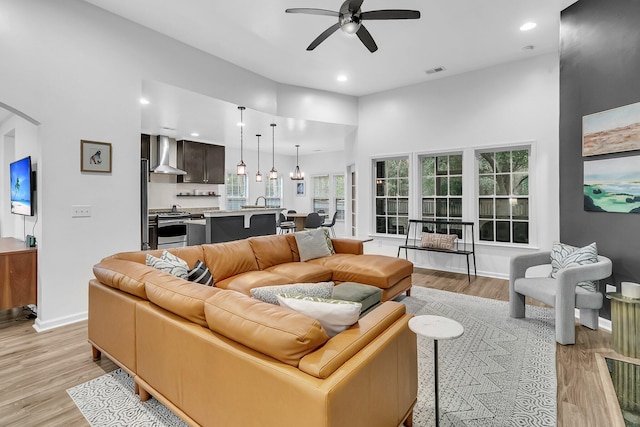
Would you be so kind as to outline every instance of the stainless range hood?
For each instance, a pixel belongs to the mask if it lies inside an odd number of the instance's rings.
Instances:
[[[170,141],[168,136],[160,135],[157,138],[157,147],[156,154],[158,161],[156,166],[152,169],[153,173],[169,174],[178,175],[185,175],[188,173],[169,164],[170,158]]]

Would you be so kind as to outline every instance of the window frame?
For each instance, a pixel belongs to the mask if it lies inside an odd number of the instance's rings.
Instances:
[[[405,237],[408,226],[408,221],[412,212],[412,191],[413,187],[412,182],[413,173],[412,168],[414,161],[412,154],[408,153],[400,153],[396,155],[371,157],[371,176],[370,176],[372,200],[371,217],[371,235],[383,237]],[[378,162],[406,161],[406,177],[402,177],[398,174],[393,178],[389,176],[378,177]],[[396,189],[397,194],[394,196],[387,195],[389,187],[382,189],[385,195],[378,195],[380,184],[384,184],[384,182],[380,182],[380,178],[384,180],[394,179],[398,180]],[[390,218],[396,218],[396,233],[383,232],[379,231],[378,222],[378,218],[385,218],[385,230],[389,230]],[[389,199],[395,198],[395,203],[396,215],[389,215]],[[385,215],[378,214],[378,200],[384,200]],[[401,189],[402,184],[399,180],[406,180],[406,195]],[[403,203],[406,198],[406,205]],[[399,212],[404,209],[406,212]],[[404,226],[404,230],[399,228]]]
[[[474,147],[473,152],[474,172],[474,221],[476,225],[476,242],[480,245],[512,247],[536,247],[537,241],[537,235],[535,209],[535,184],[536,146],[533,142],[505,144],[479,147]],[[480,154],[490,152],[496,153],[508,151],[512,153],[513,151],[528,150],[527,165],[527,176],[528,195],[513,195],[512,179],[514,173],[510,159],[509,182],[509,194],[493,194],[487,195],[481,194],[480,187],[481,175],[487,176],[488,174],[480,174]],[[511,199],[527,199],[528,214],[526,219],[514,219]],[[528,242],[515,242],[513,237],[514,231],[513,222],[527,222]],[[493,201],[493,218],[480,218],[480,202],[482,198],[487,199],[491,197]],[[495,199],[509,199],[509,218],[497,218]],[[496,225],[498,221],[509,222],[509,241],[498,241]],[[481,222],[486,220],[493,221],[493,240],[487,240],[481,239]],[[508,174],[501,174],[494,168],[492,176]]]
[[[248,182],[247,175],[238,176],[235,171],[231,172],[227,171],[225,178],[225,195],[226,205],[227,209],[231,210],[236,209],[240,209],[240,205],[246,205],[248,197]],[[232,177],[239,179],[241,176],[244,182],[244,187],[243,191],[237,193],[245,193],[236,195],[236,191],[229,191],[229,179]],[[235,188],[240,189],[240,185],[235,186],[235,184],[233,184]]]

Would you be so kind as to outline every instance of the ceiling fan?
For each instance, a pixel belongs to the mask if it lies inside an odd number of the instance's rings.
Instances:
[[[407,19],[420,19],[420,12],[412,10],[379,10],[364,12],[361,11],[361,6],[364,0],[346,0],[341,6],[339,11],[334,11],[322,9],[308,8],[292,8],[284,10],[287,13],[298,13],[330,16],[338,18],[338,22],[327,29],[316,38],[307,48],[308,52],[316,48],[316,47],[337,30],[341,29],[348,34],[356,34],[371,53],[375,52],[378,48],[370,33],[361,22],[365,20],[384,20]]]

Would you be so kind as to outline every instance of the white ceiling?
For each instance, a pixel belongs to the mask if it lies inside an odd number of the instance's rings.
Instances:
[[[534,55],[558,50],[560,11],[577,0],[364,0],[362,11],[385,9],[410,9],[422,12],[420,20],[370,21],[365,23],[380,49],[371,54],[356,37],[351,37],[338,30],[313,51],[306,51],[306,47],[322,32],[336,22],[334,17],[284,13],[285,9],[303,7],[339,10],[342,0],[235,0],[231,1],[191,0],[85,0],[88,2],[276,81],[283,83],[358,96],[456,74]],[[537,28],[523,33],[518,29],[524,22],[537,22]],[[424,70],[445,66],[446,71],[428,77]],[[349,80],[342,83],[336,81],[337,74],[345,74]],[[524,46],[534,46],[534,50],[523,50]]]
[[[545,53],[559,51],[559,12],[577,0],[446,0],[432,1],[410,0],[364,0],[362,11],[385,9],[410,9],[422,12],[419,20],[374,21],[364,22],[380,49],[371,54],[358,39],[337,31],[312,52],[305,49],[323,30],[336,23],[333,17],[284,13],[287,8],[305,7],[338,10],[342,0],[244,0],[224,1],[198,0],[84,0],[90,3],[271,79],[282,83],[359,96],[448,76]],[[220,143],[239,148],[239,113],[235,105],[155,82],[143,82],[143,94],[153,102],[143,107],[142,132]],[[257,142],[256,133],[261,133],[261,151],[271,152],[271,122],[276,121],[276,152],[295,156],[295,144],[301,144],[300,156],[315,152],[344,150],[344,140],[354,131],[354,127],[275,117],[248,109],[245,114],[245,149],[255,149]],[[524,22],[537,22],[537,27],[524,33],[518,29]],[[441,66],[447,69],[441,73],[426,75],[425,70]],[[341,83],[335,79],[341,73],[349,79]],[[190,132],[198,132],[200,137],[191,137]],[[523,50],[524,46],[533,46],[534,50]]]
[[[142,81],[142,95],[149,100],[150,104],[142,106],[142,132],[154,135],[165,135],[178,139],[186,139],[221,144],[240,149],[240,129],[237,125],[240,121],[240,114],[237,105],[169,85],[157,82]],[[344,149],[344,141],[356,130],[356,126],[352,126],[329,123],[278,117],[247,108],[243,114],[243,120],[246,125],[243,129],[244,143],[244,150],[256,150],[258,141],[256,134],[260,134],[260,152],[271,155],[272,149],[272,137],[275,136],[275,149],[277,153],[287,155],[296,155],[295,144],[300,144],[300,156],[321,152],[340,151]],[[271,123],[277,123],[272,134]],[[197,132],[199,136],[191,136],[191,132]]]

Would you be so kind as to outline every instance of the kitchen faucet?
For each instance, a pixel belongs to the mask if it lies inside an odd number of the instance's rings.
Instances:
[[[267,201],[265,197],[263,196],[259,196],[256,200],[254,204],[256,206],[258,206],[258,202],[261,198],[264,199],[264,207],[267,207]]]

